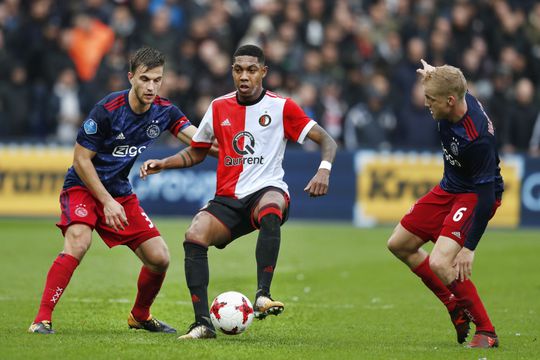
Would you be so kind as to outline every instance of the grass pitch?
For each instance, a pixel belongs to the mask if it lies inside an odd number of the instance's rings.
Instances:
[[[92,247],[74,275],[54,314],[53,322],[57,335],[45,336],[25,333],[36,313],[46,274],[53,260],[62,247],[62,239],[52,220],[24,220],[0,219],[0,305],[2,320],[0,324],[0,359],[11,359],[284,359],[537,359],[540,355],[540,260],[540,231],[488,231],[477,250],[473,278],[500,336],[500,349],[480,350],[466,349],[456,343],[454,331],[444,308],[412,273],[386,250],[386,240],[392,228],[358,229],[346,224],[288,222],[282,230],[282,245],[272,290],[274,296],[287,304],[282,315],[253,323],[246,333],[238,336],[220,335],[216,341],[179,342],[175,336],[128,330],[126,320],[136,294],[136,282],[140,266],[138,259],[125,247],[109,250],[95,234]],[[151,311],[154,315],[174,326],[182,333],[192,321],[192,310],[183,272],[182,236],[188,224],[188,220],[154,219],[170,248],[172,263],[162,290]],[[212,248],[209,252],[211,278],[209,292],[210,298],[224,291],[237,290],[253,298],[255,287],[255,233],[234,242],[223,251]]]

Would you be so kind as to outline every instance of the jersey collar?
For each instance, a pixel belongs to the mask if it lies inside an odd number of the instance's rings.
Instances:
[[[266,89],[263,88],[263,90],[258,98],[252,101],[248,101],[246,102],[240,101],[238,97],[238,93],[236,93],[236,99],[238,104],[244,106],[248,106],[256,104],[261,101],[264,97],[266,93]]]

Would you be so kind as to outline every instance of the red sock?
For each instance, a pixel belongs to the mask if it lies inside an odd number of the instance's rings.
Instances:
[[[79,264],[79,260],[68,254],[60,253],[53,263],[47,275],[46,282],[41,301],[39,310],[34,322],[40,322],[45,320],[52,321],[52,313],[55,307],[68,284],[74,271]]]
[[[449,290],[436,275],[431,269],[429,265],[429,255],[421,264],[416,267],[413,271],[417,276],[419,276],[424,283],[441,301],[445,305],[449,311],[453,310],[455,303],[455,298]]]
[[[469,279],[464,281],[453,281],[448,287],[459,299],[463,299],[471,303],[468,309],[473,318],[473,321],[476,325],[476,331],[495,332],[495,330],[491,322],[484,306],[473,283]]]
[[[155,273],[143,265],[138,280],[138,291],[134,306],[131,312],[137,321],[146,321],[150,316],[150,307],[162,286],[166,273]]]

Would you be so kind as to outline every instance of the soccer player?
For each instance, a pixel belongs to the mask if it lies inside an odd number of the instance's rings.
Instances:
[[[128,78],[131,84],[131,89],[110,94],[95,105],[79,131],[74,150],[73,166],[68,170],[60,197],[61,219],[57,224],[65,238],[63,250],[55,260],[48,273],[38,313],[29,329],[31,333],[52,334],[52,313],[69,282],[74,271],[91,245],[92,230],[95,229],[108,246],[126,245],[139,257],[143,264],[137,283],[138,290],[134,305],[128,319],[128,327],[154,332],[175,333],[176,330],[150,314],[150,308],[162,285],[169,263],[169,255],[167,246],[156,227],[141,207],[128,179],[128,175],[139,154],[154,142],[161,133],[167,130],[188,145],[196,130],[181,111],[167,100],[157,95],[163,80],[164,57],[157,49],[143,48],[137,51],[130,60]]]
[[[425,103],[434,119],[438,121],[438,129],[443,150],[444,168],[443,179],[429,193],[417,201],[396,227],[388,242],[389,250],[407,265],[441,301],[447,308],[457,333],[457,342],[464,343],[469,333],[471,320],[476,326],[476,332],[468,346],[472,348],[486,348],[497,347],[499,343],[495,330],[473,283],[470,279],[475,250],[488,222],[500,205],[504,186],[500,171],[493,125],[478,100],[467,91],[467,84],[461,70],[448,65],[433,67],[422,60],[423,68],[416,70],[421,76],[424,89]],[[429,240],[436,242],[430,255],[420,247]]]
[[[257,229],[259,233],[256,248],[257,276],[257,288],[254,304],[255,317],[262,319],[271,314],[278,315],[284,310],[284,304],[271,298],[270,288],[277,261],[280,244],[280,226],[287,220],[289,205],[288,187],[283,180],[284,173],[282,162],[287,140],[302,143],[307,137],[321,146],[322,160],[316,173],[304,189],[312,198],[325,195],[328,189],[331,166],[337,146],[334,140],[314,121],[308,118],[301,108],[290,99],[281,97],[263,88],[262,81],[268,72],[263,51],[255,45],[243,45],[233,55],[232,74],[236,91],[218,98],[211,103],[189,147],[175,155],[161,160],[147,160],[139,170],[142,178],[165,169],[190,167],[202,161],[215,139],[219,148],[216,197],[197,213],[185,235],[185,272],[195,314],[195,321],[180,339],[216,338],[215,329],[210,321],[207,291],[209,276],[207,253],[209,245],[222,249],[234,240]]]

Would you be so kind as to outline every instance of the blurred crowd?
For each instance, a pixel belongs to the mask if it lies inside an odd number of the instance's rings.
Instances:
[[[422,58],[435,65],[449,64],[460,67],[468,80],[469,90],[481,100],[497,130],[500,148],[504,153],[525,152],[540,156],[540,2],[523,0],[250,0],[4,0],[0,5],[0,108],[0,141],[21,140],[73,144],[79,125],[93,105],[109,92],[127,88],[127,59],[134,50],[145,45],[159,48],[167,57],[165,77],[160,94],[179,106],[195,124],[199,122],[211,99],[234,90],[230,73],[231,55],[238,46],[247,43],[259,44],[265,51],[269,73],[264,82],[267,88],[294,99],[346,149],[438,149],[436,125],[424,107],[423,93],[415,72]]]

